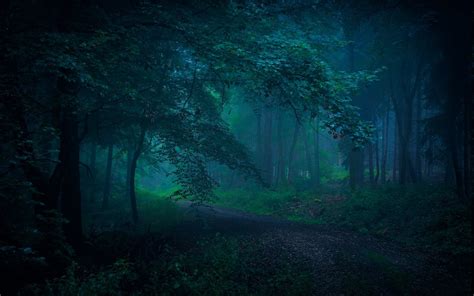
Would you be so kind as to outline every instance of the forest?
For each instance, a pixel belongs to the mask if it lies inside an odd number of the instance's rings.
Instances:
[[[0,9],[0,295],[472,295],[472,125],[472,1],[396,0],[38,0],[3,0]]]

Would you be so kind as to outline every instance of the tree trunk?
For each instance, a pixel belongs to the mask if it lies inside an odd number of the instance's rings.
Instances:
[[[134,224],[138,224],[138,213],[136,196],[135,179],[137,164],[139,158],[142,152],[143,148],[144,140],[146,132],[146,127],[142,125],[141,127],[139,138],[131,161],[129,186],[130,190],[130,202],[132,214],[132,220]]]
[[[271,106],[265,106],[264,111],[264,124],[263,147],[263,166],[262,168],[264,181],[270,186],[272,185],[273,177],[273,162],[272,139],[272,134],[273,112]]]
[[[385,185],[386,179],[386,172],[387,168],[386,166],[387,162],[388,150],[388,146],[389,140],[388,142],[389,130],[389,109],[388,107],[385,116],[383,132],[383,142],[382,140],[383,146],[382,151],[381,172],[381,183]]]
[[[262,160],[263,152],[262,154],[263,149],[262,140],[262,123],[261,125],[262,119],[262,111],[260,107],[258,107],[254,109],[254,110],[256,117],[257,126],[256,127],[256,137],[257,141],[256,142],[255,157],[256,161],[255,162],[258,168],[262,170],[262,166],[263,162]]]
[[[104,189],[103,193],[102,208],[104,210],[108,208],[109,204],[109,199],[111,191],[112,168],[113,154],[113,144],[109,144],[108,149],[107,156],[107,160],[105,176]]]
[[[405,138],[399,137],[399,144],[400,142],[399,151],[399,170],[400,168],[399,177],[399,185],[403,185],[407,183],[407,173],[408,153],[408,143]]]
[[[277,127],[278,150],[278,161],[277,168],[276,181],[279,185],[280,184],[285,182],[285,168],[284,147],[283,130],[282,132],[283,126],[283,122],[284,114],[281,110],[279,113]]]
[[[296,120],[295,125],[295,127],[293,135],[292,142],[289,153],[288,166],[288,183],[292,183],[294,179],[294,169],[293,164],[294,156],[298,138],[298,136],[300,128],[300,124],[298,120]]]
[[[321,180],[320,173],[320,155],[319,157],[320,152],[319,151],[320,149],[319,144],[320,146],[319,131],[319,117],[320,116],[316,117],[316,124],[315,128],[316,130],[314,136],[314,161],[315,159],[314,168],[314,182],[315,186],[319,187],[320,185],[320,178]]]
[[[465,198],[470,199],[471,197],[471,183],[472,182],[471,175],[471,143],[472,139],[471,136],[471,128],[474,121],[471,116],[472,112],[471,107],[472,109],[472,96],[467,94],[464,98],[464,119],[463,117],[464,125],[464,157],[463,161],[464,167],[464,174]],[[470,202],[470,200],[466,201]]]
[[[393,183],[395,183],[397,179],[397,170],[398,158],[397,160],[398,152],[398,130],[397,125],[394,125],[394,129],[393,127],[394,133],[394,139],[393,144],[394,142],[393,148],[393,160],[392,175],[392,179]]]
[[[451,163],[454,175],[456,187],[457,194],[461,201],[465,200],[464,192],[465,194],[464,185],[464,177],[459,164],[457,145],[457,136],[458,132],[456,127],[454,123],[449,130],[448,137],[448,146],[450,155]]]
[[[80,152],[79,121],[77,115],[76,97],[79,91],[79,84],[77,74],[70,70],[64,68],[63,73],[66,78],[60,77],[57,81],[57,88],[60,94],[58,98],[59,106],[59,111],[63,110],[59,122],[60,137],[59,158],[60,163],[55,170],[52,177],[53,182],[51,188],[54,188],[54,194],[58,194],[59,207],[64,217],[68,221],[63,227],[66,238],[71,245],[77,250],[81,247],[83,235],[82,226],[82,207],[80,185]],[[53,194],[51,198],[56,198]]]
[[[380,171],[379,150],[379,135],[377,130],[376,134],[377,134],[376,138],[375,147],[375,161],[376,159],[375,168],[376,170],[374,184],[378,184],[380,175]]]
[[[349,153],[348,157],[350,184],[351,189],[355,189],[359,185],[363,184],[364,165],[363,160],[363,153],[360,148],[353,147]],[[350,27],[346,27],[345,31],[347,38],[352,41],[348,46],[349,71],[354,73],[355,69],[355,43],[353,39],[354,28]]]
[[[353,190],[357,188],[358,186],[362,185],[364,181],[363,168],[363,153],[362,148],[354,148],[349,154],[349,170],[350,184],[350,188]]]
[[[422,101],[421,96],[419,96],[416,103],[416,136],[415,163],[415,167],[416,179],[419,181],[423,180],[422,179],[422,146],[421,137],[422,131],[421,127],[422,113]]]
[[[91,142],[90,145],[90,157],[89,161],[90,175],[90,180],[88,197],[91,202],[95,201],[96,181],[96,156],[97,146],[95,142]]]
[[[422,67],[421,60],[416,66],[413,73],[405,74],[408,62],[404,61],[400,66],[399,77],[400,75],[400,88],[404,94],[398,96],[398,100],[395,95],[392,78],[390,75],[390,87],[392,102],[394,107],[397,126],[400,150],[399,148],[399,159],[400,163],[399,170],[399,183],[402,185],[410,181],[416,182],[417,180],[416,174],[411,161],[409,146],[412,135],[413,105],[414,101],[417,96],[418,88],[419,87]],[[414,77],[413,82],[405,77]],[[414,73],[414,76],[409,75]]]
[[[308,132],[305,128],[305,132],[303,136],[304,138],[304,142],[305,152],[306,156],[307,168],[309,175],[311,183],[312,184],[314,184],[313,162],[312,159],[310,150],[310,146],[308,140]]]
[[[126,176],[126,181],[125,179],[126,184],[125,189],[126,187],[126,192],[125,197],[128,198],[129,198],[130,194],[130,187],[131,169],[131,165],[133,157],[133,146],[129,145],[129,146],[127,149],[127,154],[126,171],[127,169]]]
[[[80,156],[80,142],[78,134],[78,121],[76,113],[71,107],[67,106],[64,109],[63,117],[60,129],[60,148],[61,176],[61,183],[60,206],[62,214],[68,221],[64,226],[64,231],[67,239],[75,248],[79,248],[82,241],[82,215],[81,210],[82,206],[81,202],[79,158]]]
[[[373,145],[371,142],[368,146],[369,167],[369,180],[371,185],[374,185],[374,164],[373,159],[374,155],[373,150]]]

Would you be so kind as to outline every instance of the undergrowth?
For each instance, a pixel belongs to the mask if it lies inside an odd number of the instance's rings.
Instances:
[[[451,189],[432,186],[417,186],[402,188],[395,186],[386,186],[377,188],[367,188],[351,192],[347,190],[335,188],[322,188],[318,192],[310,191],[299,192],[291,188],[284,188],[276,190],[250,190],[240,189],[228,191],[219,190],[217,204],[221,206],[238,209],[258,214],[276,216],[290,220],[308,223],[336,225],[360,232],[380,236],[405,243],[414,246],[452,255],[464,255],[472,253],[471,242],[471,214],[469,205],[461,204]]]
[[[81,270],[77,264],[72,265],[64,276],[50,281],[45,284],[31,286],[23,290],[19,295],[59,295],[63,296],[76,295],[273,295],[311,295],[313,287],[309,273],[302,267],[279,260],[269,263],[264,262],[255,247],[244,240],[217,235],[199,242],[196,247],[183,253],[170,248],[156,260],[148,262],[144,261],[135,262],[124,259],[118,259],[114,264],[104,267],[97,271]]]

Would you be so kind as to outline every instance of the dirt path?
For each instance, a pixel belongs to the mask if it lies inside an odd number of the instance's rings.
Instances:
[[[177,235],[187,239],[197,239],[202,236],[219,233],[253,241],[257,245],[262,246],[260,256],[264,256],[270,261],[278,257],[285,257],[292,262],[302,263],[310,268],[320,295],[400,295],[409,290],[409,295],[463,295],[458,284],[429,256],[396,243],[330,226],[312,225],[291,222],[276,218],[251,214],[225,208],[204,206],[193,206],[187,202],[180,202],[179,206],[184,210],[193,214],[195,218],[180,225],[176,231]]]

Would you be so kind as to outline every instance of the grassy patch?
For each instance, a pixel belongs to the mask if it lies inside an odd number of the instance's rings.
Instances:
[[[323,214],[320,218],[321,222],[340,225],[362,232],[366,232],[376,235],[387,237],[417,246],[435,249],[439,251],[454,254],[465,254],[472,251],[470,247],[471,233],[471,219],[469,207],[459,203],[453,192],[445,188],[427,187],[413,187],[402,189],[395,187],[385,187],[380,189],[363,190],[352,193],[345,199],[340,202],[327,205]]]
[[[408,285],[412,280],[411,276],[407,273],[401,270],[387,258],[383,255],[379,253],[372,251],[368,251],[367,256],[368,260],[373,264],[375,269],[379,271],[383,276],[383,280],[385,288],[398,294],[408,290]]]
[[[463,255],[472,253],[471,242],[471,214],[469,206],[460,204],[452,190],[433,186],[422,186],[401,188],[396,186],[386,186],[378,188],[360,190],[352,192],[329,188],[323,189],[318,192],[299,192],[290,188],[283,188],[276,190],[247,190],[217,191],[218,199],[216,203],[222,206],[234,208],[258,214],[278,216],[289,220],[307,223],[331,224],[351,229],[363,233],[386,237],[412,245],[454,255]]]
[[[268,215],[282,217],[296,221],[303,221],[309,223],[316,222],[316,219],[311,219],[315,213],[308,212],[308,206],[312,206],[321,202],[319,195],[308,191],[298,191],[290,187],[284,187],[272,190],[265,189],[259,190],[247,190],[243,189],[233,190],[217,190],[216,194],[218,197],[215,203],[220,206],[239,209],[244,211],[262,215]]]
[[[174,227],[186,218],[185,213],[179,209],[175,202],[169,198],[174,189],[162,191],[151,191],[139,188],[137,191],[137,197],[139,220],[138,230],[135,226],[132,231],[142,231],[163,232],[172,231]],[[84,213],[84,221],[85,229],[89,231],[128,230],[132,228],[130,204],[128,200],[116,198],[111,201],[110,210],[99,211],[89,211]]]
[[[160,232],[172,231],[173,227],[186,219],[185,213],[179,209],[175,202],[169,198],[169,197],[173,190],[157,192],[142,189],[138,191],[138,207],[141,220],[141,224],[147,231]]]

